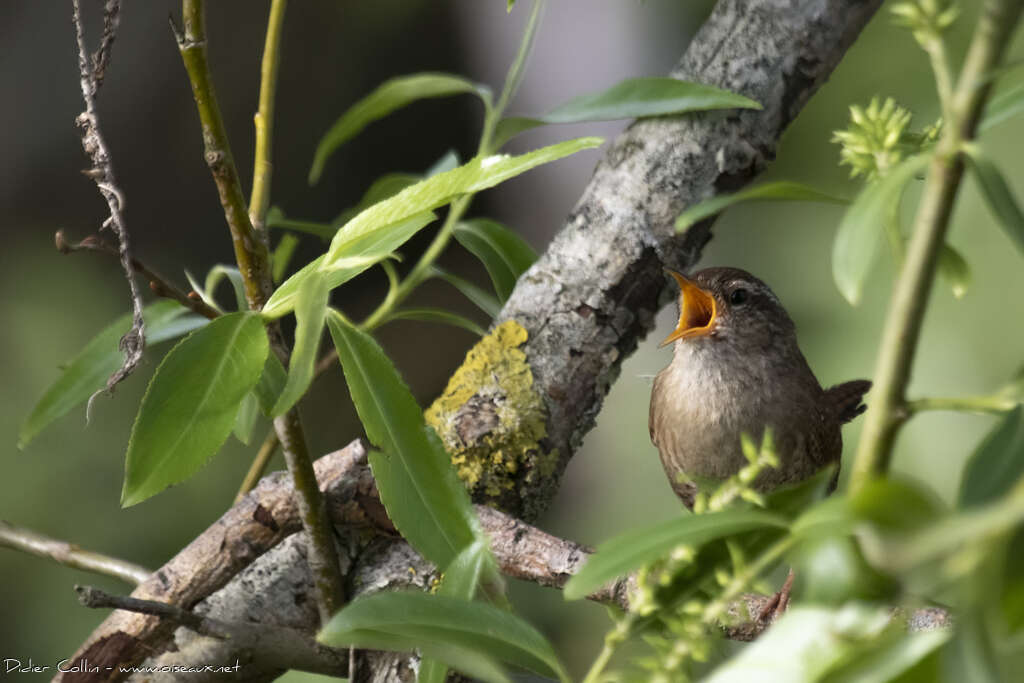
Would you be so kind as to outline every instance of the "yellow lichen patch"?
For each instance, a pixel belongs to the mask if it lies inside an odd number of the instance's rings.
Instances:
[[[516,321],[507,321],[496,328],[470,350],[463,364],[454,374],[444,392],[425,413],[426,420],[438,433],[450,454],[460,477],[473,492],[493,502],[514,491],[518,484],[528,484],[540,477],[551,476],[557,461],[557,453],[544,453],[538,442],[546,436],[546,411],[542,398],[535,392],[533,376],[525,354],[520,348],[528,338],[528,332]]]

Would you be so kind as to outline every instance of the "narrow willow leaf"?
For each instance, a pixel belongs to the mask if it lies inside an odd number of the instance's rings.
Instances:
[[[280,284],[283,279],[289,264],[299,243],[299,238],[295,235],[291,233],[286,233],[281,238],[272,255],[272,278],[275,284]]]
[[[383,227],[366,233],[344,245],[345,251],[344,257],[332,267],[325,268],[326,254],[321,255],[292,275],[276,289],[262,310],[264,316],[271,319],[281,317],[294,309],[298,293],[306,279],[324,276],[329,291],[336,288],[384,259],[422,228],[434,220],[435,214],[429,211],[414,215],[400,223]]]
[[[336,226],[331,224],[291,219],[287,218],[281,209],[277,207],[271,207],[265,220],[267,228],[285,229],[308,234],[318,237],[326,241],[330,241],[336,231]]]
[[[499,149],[505,145],[509,140],[523,132],[542,126],[546,125],[546,122],[540,119],[527,117],[508,117],[499,121],[495,129],[493,140],[493,149]]]
[[[484,541],[480,539],[471,544],[460,552],[444,571],[437,593],[464,600],[472,600],[475,596],[485,568],[491,558],[489,549]],[[421,662],[417,683],[445,683],[448,667],[443,661],[425,657]]]
[[[988,104],[985,110],[984,117],[979,126],[979,132],[983,132],[1024,112],[1024,83],[1019,83],[1012,87],[997,93]]]
[[[184,272],[187,280],[193,292],[206,304],[219,313],[224,313],[223,309],[207,292],[204,286],[192,275],[190,271],[186,269]]]
[[[456,240],[472,253],[483,263],[491,279],[499,299],[502,303],[507,300],[520,276],[536,261],[537,255],[526,242],[511,230],[496,221],[488,219],[474,219],[457,223],[454,233]]]
[[[580,96],[556,108],[540,118],[546,123],[568,123],[648,117],[718,109],[763,109],[761,104],[747,97],[711,86],[664,77],[648,77],[627,79],[602,92]]]
[[[755,641],[714,670],[709,676],[703,679],[704,683],[813,683],[831,679],[826,676],[827,672],[847,657],[864,650],[883,636],[891,618],[887,610],[853,603],[839,609],[811,606],[791,606],[784,615]],[[875,678],[871,681],[881,681],[889,679]]]
[[[252,312],[239,312],[221,316],[179,342],[161,362],[144,396],[129,442],[122,499],[123,507],[133,505],[194,474],[220,447],[231,432],[241,401],[257,384],[268,353],[268,340],[260,316]]]
[[[950,285],[954,298],[962,298],[966,293],[971,281],[971,274],[969,266],[963,256],[947,243],[943,243],[939,254],[938,267],[938,274]]]
[[[908,158],[895,167],[879,180],[864,188],[844,215],[837,232],[833,247],[833,276],[842,295],[854,306],[859,303],[865,281],[876,256],[878,243],[884,224],[892,210],[892,206],[899,203],[905,186],[909,180],[929,163],[931,155],[927,153]]]
[[[88,343],[63,369],[59,378],[49,387],[20,428],[18,447],[23,448],[46,427],[78,405],[83,404],[95,393],[105,387],[107,378],[121,366],[123,355],[119,348],[119,340],[131,326],[131,315],[124,315],[115,320]],[[143,314],[147,347],[187,333],[205,324],[208,320],[198,315],[185,315],[189,311],[176,302],[163,299],[145,307]]]
[[[339,228],[363,211],[378,202],[393,196],[402,190],[420,181],[422,176],[406,173],[391,173],[380,177],[373,182],[356,205],[340,212],[331,222],[331,230],[326,239],[331,240]]]
[[[259,400],[254,392],[249,392],[242,401],[235,419],[233,433],[240,442],[246,445],[250,444],[260,410]]]
[[[521,174],[532,168],[599,145],[603,141],[599,138],[579,138],[538,149],[519,156],[498,155],[476,157],[460,167],[428,178],[365,210],[340,229],[333,239],[324,267],[332,267],[335,261],[344,256],[349,243],[383,227],[407,220],[412,216],[444,205],[459,195],[478,192]]]
[[[291,409],[306,392],[313,378],[317,355],[324,326],[329,294],[328,283],[321,272],[307,279],[299,290],[295,307],[296,324],[295,343],[289,364],[287,381],[271,412],[271,417],[278,417]]]
[[[787,521],[778,515],[762,511],[743,509],[728,509],[723,511],[698,515],[689,515],[666,521],[616,537],[599,545],[595,554],[588,559],[581,571],[570,579],[563,591],[565,598],[571,600],[580,599],[633,570],[650,563],[664,556],[679,545],[685,544],[697,547],[713,540],[760,528],[787,528]]]
[[[1006,413],[986,436],[967,462],[963,473],[958,501],[959,507],[966,508],[991,502],[1007,494],[1010,490],[1024,475],[1024,409],[1019,405],[1014,409]]]
[[[257,398],[260,409],[265,416],[270,417],[281,393],[284,389],[288,375],[287,371],[278,357],[273,353],[269,352],[263,371],[257,384],[253,391]]]
[[[399,650],[417,649],[425,655],[439,659],[458,669],[459,662],[450,660],[446,647],[467,652],[564,681],[569,680],[552,647],[539,632],[523,620],[509,612],[481,602],[472,602],[445,595],[434,595],[418,592],[381,592],[358,599],[340,611],[324,628],[317,639],[334,647],[350,646]],[[373,634],[387,635],[384,639],[373,638]]]
[[[975,145],[967,145],[967,150],[971,168],[974,172],[990,209],[1007,234],[1020,250],[1024,253],[1024,215],[1017,203],[1007,181],[996,165]]]
[[[465,317],[442,309],[428,308],[410,308],[395,311],[388,316],[388,320],[410,320],[445,324],[461,328],[481,337],[487,333],[480,325]]]
[[[434,431],[425,424],[421,410],[391,362],[372,338],[348,324],[341,316],[332,311],[328,314],[328,325],[337,350],[351,396],[370,442],[381,449],[383,453],[371,453],[370,462],[383,503],[399,531],[423,556],[439,567],[446,567],[464,547],[476,540],[479,531],[468,493],[456,475],[448,455]]]
[[[204,289],[207,297],[212,301],[215,297],[216,289],[220,282],[226,278],[231,285],[234,293],[238,311],[246,311],[248,307],[243,280],[237,267],[222,265],[215,265],[207,274]]]
[[[683,232],[699,221],[712,217],[730,206],[744,201],[757,200],[809,201],[839,204],[849,204],[848,200],[827,194],[812,187],[799,183],[786,181],[764,183],[735,193],[718,195],[688,208],[677,217],[675,225],[677,232]]]
[[[953,634],[951,630],[937,629],[938,630],[891,635],[858,651],[856,650],[840,665],[829,670],[826,679],[830,683],[876,683],[882,681],[903,681],[900,677],[948,642]]]
[[[452,285],[492,319],[496,317],[500,311],[502,304],[496,297],[476,285],[437,266],[431,266],[431,275],[442,279]]]
[[[327,160],[337,148],[360,133],[367,125],[417,100],[449,96],[466,93],[475,93],[481,98],[489,110],[491,97],[487,88],[460,77],[441,73],[420,73],[388,80],[345,112],[332,126],[318,144],[309,176],[310,185],[318,181]]]

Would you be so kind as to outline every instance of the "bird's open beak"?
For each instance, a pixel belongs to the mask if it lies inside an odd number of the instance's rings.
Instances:
[[[716,307],[715,300],[712,294],[684,276],[668,269],[667,272],[673,276],[679,285],[681,294],[681,311],[677,328],[659,345],[662,347],[676,340],[686,338],[703,335],[709,333],[716,315]]]

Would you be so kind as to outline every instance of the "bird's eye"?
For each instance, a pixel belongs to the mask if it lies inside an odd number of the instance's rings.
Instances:
[[[737,288],[730,293],[729,300],[732,305],[742,305],[748,300],[749,296],[748,290],[741,288]]]

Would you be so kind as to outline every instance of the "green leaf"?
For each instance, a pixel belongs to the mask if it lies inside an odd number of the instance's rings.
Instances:
[[[289,364],[287,381],[271,412],[271,417],[278,417],[292,408],[305,393],[312,381],[318,352],[326,316],[329,293],[326,279],[321,272],[314,276],[306,279],[299,290],[295,307],[296,325],[295,344]]]
[[[269,353],[266,360],[263,371],[257,384],[253,391],[257,398],[261,412],[267,417],[271,417],[272,411],[287,381],[288,374],[279,358],[273,353]]]
[[[485,570],[493,561],[489,549],[483,539],[479,539],[462,550],[444,571],[437,594],[469,601],[474,598]],[[444,683],[448,669],[446,664],[439,660],[425,657],[421,662],[417,683]]]
[[[356,205],[346,209],[340,213],[332,220],[330,234],[325,237],[328,241],[333,238],[338,229],[364,210],[378,202],[393,196],[402,190],[418,182],[422,179],[419,175],[407,173],[391,173],[380,177],[373,182]]]
[[[267,228],[285,229],[308,234],[318,237],[326,241],[332,239],[336,231],[336,226],[331,224],[316,222],[291,219],[287,218],[281,209],[273,207],[267,213],[266,222]]]
[[[49,387],[20,428],[18,446],[21,450],[48,425],[88,399],[106,385],[107,378],[121,366],[123,355],[119,348],[119,340],[131,326],[131,316],[126,314],[109,325],[88,343],[63,369],[59,378]],[[207,319],[196,315],[185,315],[189,311],[175,301],[161,300],[145,307],[143,314],[147,347],[183,335],[207,323]]]
[[[871,643],[869,647],[852,652],[841,665],[829,670],[826,679],[829,683],[877,683],[885,681],[895,681],[949,641],[953,633],[949,630],[934,630],[888,636],[877,643]]]
[[[1024,409],[1020,405],[1005,414],[987,435],[966,463],[959,494],[959,507],[967,508],[991,502],[1006,495],[1024,474]]]
[[[128,447],[122,505],[126,507],[142,501],[171,485],[185,480],[197,471],[219,448],[230,434],[242,400],[257,383],[268,353],[268,340],[260,316],[253,312],[239,312],[221,316],[179,342],[161,362],[146,392],[133,428]]]
[[[328,323],[354,404],[371,443],[382,449],[383,453],[371,453],[369,459],[383,503],[399,531],[424,557],[439,567],[447,567],[463,548],[477,539],[479,531],[468,493],[457,476],[447,453],[434,431],[425,424],[421,410],[389,359],[371,337],[349,325],[341,316],[331,310]]]
[[[459,195],[478,192],[496,185],[535,167],[601,144],[601,138],[579,138],[538,149],[520,156],[496,155],[476,157],[458,168],[428,178],[365,210],[340,229],[333,240],[323,267],[330,268],[345,255],[349,243],[375,231],[407,220],[414,215],[442,206]]]
[[[480,325],[465,317],[442,309],[428,308],[411,308],[394,311],[388,315],[388,320],[410,320],[445,324],[461,328],[482,337],[487,333]]]
[[[859,303],[865,281],[875,258],[880,235],[894,204],[899,204],[905,186],[909,180],[926,166],[931,158],[929,152],[908,158],[892,169],[880,179],[864,188],[844,215],[837,232],[833,247],[833,276],[842,295],[854,306]]]
[[[737,108],[762,109],[761,104],[747,97],[711,86],[664,77],[629,78],[602,92],[579,96],[553,110],[540,118],[546,123],[568,123],[611,120],[680,114],[689,112]]]
[[[966,293],[971,281],[971,274],[969,266],[963,256],[947,243],[943,243],[939,254],[938,267],[938,274],[950,285],[954,298],[962,298]]]
[[[440,278],[452,285],[492,319],[496,317],[501,309],[502,303],[493,295],[474,284],[433,264],[430,269],[431,276]]]
[[[487,88],[460,77],[441,73],[420,73],[388,80],[354,105],[337,120],[321,140],[316,150],[309,176],[309,184],[315,184],[319,179],[326,161],[338,147],[361,132],[367,125],[415,101],[422,99],[443,97],[466,93],[476,93],[489,110],[491,97]]]
[[[536,254],[526,242],[511,230],[494,220],[479,218],[458,223],[453,234],[458,242],[477,257],[484,265],[488,272],[500,301],[505,302],[511,293],[518,279],[536,260]]]
[[[688,208],[676,218],[675,228],[679,232],[685,231],[698,222],[711,217],[728,207],[740,202],[752,200],[785,200],[808,201],[841,204],[849,204],[848,200],[827,194],[812,187],[799,183],[787,181],[763,183],[734,193],[718,195]]]
[[[985,132],[989,129],[1018,115],[1024,111],[1024,83],[1019,83],[1014,86],[998,93],[993,97],[986,107],[984,117],[979,126],[979,133]]]
[[[259,400],[254,392],[249,392],[242,401],[235,419],[233,431],[236,438],[242,443],[246,445],[250,444],[260,410]]]
[[[272,255],[272,278],[275,284],[280,284],[283,279],[293,255],[299,243],[299,238],[295,235],[291,233],[286,233],[281,238]]]
[[[945,644],[953,633],[943,630],[909,633],[891,626],[891,618],[886,610],[870,607],[861,603],[850,603],[842,607],[794,606],[753,644],[714,671],[704,683],[727,683],[753,681],[760,683],[879,683],[895,680]]]
[[[581,599],[611,581],[664,556],[679,545],[685,544],[697,547],[716,539],[760,528],[787,528],[787,521],[778,515],[762,511],[743,509],[727,509],[720,512],[697,515],[688,515],[624,534],[599,545],[595,554],[588,559],[581,571],[570,579],[562,592],[567,600]]]
[[[491,672],[485,675],[465,669],[454,653],[474,654],[486,660],[501,662],[564,681],[569,680],[552,647],[540,633],[527,623],[509,612],[481,602],[472,602],[449,596],[402,591],[378,593],[358,599],[340,611],[324,628],[317,639],[336,648],[348,646],[403,651],[417,648],[424,656],[436,658],[469,675],[495,681]]]
[[[227,279],[230,284],[235,295],[237,310],[242,311],[248,310],[248,304],[245,293],[244,283],[237,267],[222,265],[215,265],[207,274],[204,290],[207,297],[213,301],[217,286],[222,280]]]
[[[981,148],[975,145],[966,145],[966,149],[971,168],[974,172],[980,187],[990,209],[1007,234],[1020,250],[1024,253],[1024,214],[1019,207],[1005,178],[996,165],[982,152]]]
[[[292,275],[276,289],[262,310],[262,314],[269,319],[281,317],[294,309],[299,292],[306,280],[312,277],[324,277],[329,291],[336,288],[387,257],[418,231],[434,220],[435,214],[429,211],[414,215],[400,223],[386,226],[367,232],[344,245],[345,255],[335,266],[328,268],[324,266],[326,254],[321,255]]]
[[[493,138],[493,149],[499,149],[505,145],[508,141],[522,132],[546,125],[546,122],[540,119],[525,117],[509,117],[501,119],[496,126]]]

